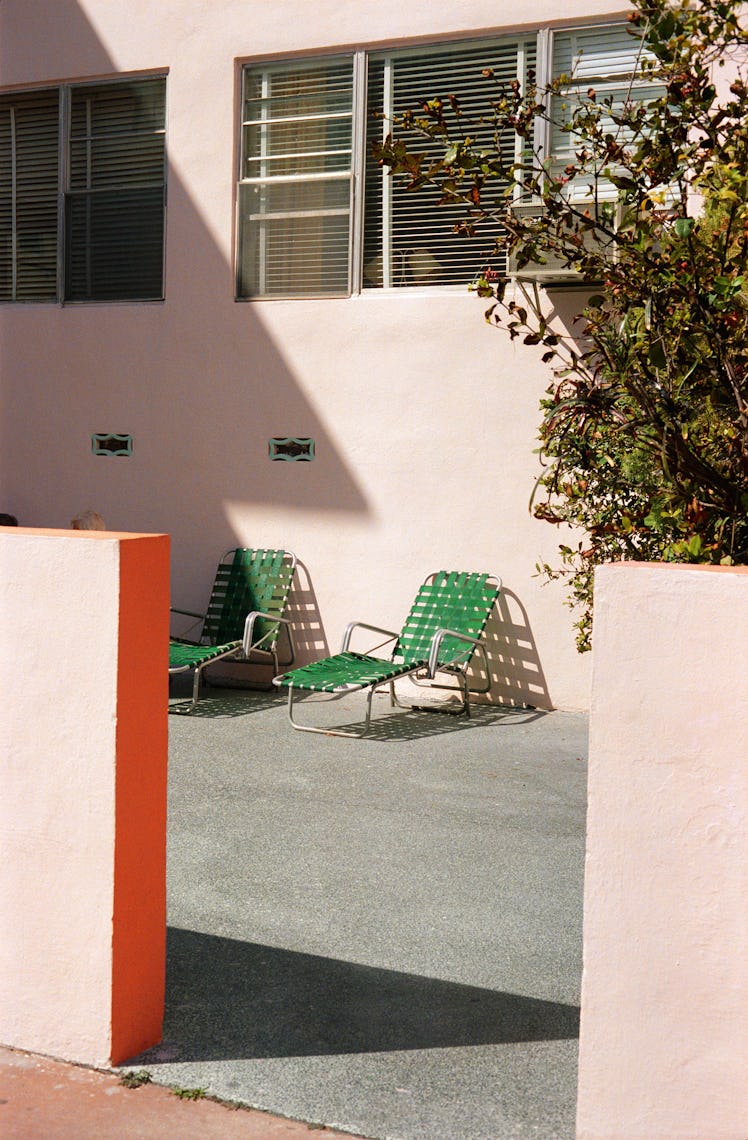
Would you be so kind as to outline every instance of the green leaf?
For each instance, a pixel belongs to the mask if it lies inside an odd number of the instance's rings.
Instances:
[[[694,227],[694,219],[686,217],[678,217],[674,224],[674,230],[678,237],[684,239],[688,238]]]
[[[665,368],[667,364],[667,358],[662,340],[658,339],[650,342],[648,353],[649,362],[653,368],[660,370]]]

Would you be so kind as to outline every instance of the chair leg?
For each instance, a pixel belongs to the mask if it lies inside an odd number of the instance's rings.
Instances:
[[[374,691],[374,686],[370,686],[367,691],[365,724],[361,732],[350,732],[338,729],[325,728],[308,725],[303,725],[294,720],[293,714],[294,700],[294,686],[289,684],[288,714],[290,722],[296,730],[330,736],[338,736],[359,739],[366,735],[370,727],[372,698]]]
[[[426,689],[441,690],[460,694],[462,699],[458,708],[444,707],[437,705],[421,705],[417,703],[406,703],[396,697],[392,686],[391,703],[406,711],[428,712],[451,716],[463,716],[470,717],[470,705],[469,698],[471,692],[483,692],[488,690],[470,690],[466,675],[461,671],[454,671],[459,684],[455,685],[438,684],[413,679],[413,684]]]
[[[467,718],[470,718],[470,713],[469,690],[466,674],[461,672],[460,672],[459,677],[462,684],[463,692],[463,709],[461,710]]]
[[[202,668],[199,666],[194,669],[193,687],[192,698],[190,708],[190,712],[194,709],[199,699],[199,690]]]

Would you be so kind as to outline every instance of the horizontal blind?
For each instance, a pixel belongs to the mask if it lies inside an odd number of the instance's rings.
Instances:
[[[353,153],[353,60],[349,56],[244,69],[241,171],[239,190],[239,243],[238,292],[240,296],[342,295],[349,292],[352,157]]]
[[[626,24],[583,28],[553,35],[553,73],[555,77],[567,76],[563,95],[554,98],[551,137],[551,160],[555,172],[561,172],[566,165],[574,161],[575,151],[582,141],[567,129],[574,109],[586,101],[589,88],[594,88],[598,104],[611,97],[613,110],[621,110],[627,101],[636,102],[657,97],[665,88],[648,81],[641,73],[641,60],[654,58],[638,36],[629,32]],[[598,199],[615,200],[619,193],[610,181],[590,175],[577,177],[569,189],[569,196],[575,200],[589,199],[595,193]],[[603,109],[601,124],[624,146],[631,141],[631,132],[617,126]]]
[[[58,227],[59,91],[55,88],[0,96],[0,301],[32,301],[55,300],[57,293]]]
[[[373,57],[368,65],[367,154],[365,193],[364,287],[467,284],[488,267],[503,268],[504,258],[494,253],[497,228],[482,227],[473,239],[455,234],[454,228],[468,213],[465,205],[437,206],[441,193],[435,186],[409,192],[401,180],[392,178],[378,167],[371,154],[371,143],[393,129],[393,121],[406,110],[418,110],[422,102],[441,97],[456,133],[469,133],[475,147],[494,148],[495,138],[489,113],[489,100],[496,96],[496,83],[508,84],[517,79],[523,85],[529,68],[535,65],[535,37],[445,46],[407,53]],[[411,150],[428,158],[439,156],[440,144],[397,129]],[[499,140],[507,166],[520,156],[515,133],[507,132]],[[455,95],[464,114],[462,126],[448,109],[447,96]],[[503,188],[494,186],[485,206],[498,199]],[[484,69],[493,69],[493,79],[483,75]]]
[[[165,79],[158,78],[76,87],[71,90],[69,141],[69,178],[65,215],[65,297],[70,300],[159,299],[163,294],[164,202],[165,186]]]

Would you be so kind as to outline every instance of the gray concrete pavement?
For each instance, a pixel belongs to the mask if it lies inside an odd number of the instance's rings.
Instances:
[[[166,1019],[163,1044],[124,1067],[147,1068],[158,1083],[208,1089],[211,1094],[278,1114],[386,1140],[549,1140],[574,1136],[581,946],[587,723],[582,715],[479,707],[470,721],[431,714],[392,713],[385,698],[376,699],[373,733],[361,741],[297,734],[288,724],[282,698],[274,694],[211,689],[193,716],[170,716],[169,923]],[[359,705],[348,697],[314,716],[355,721]]]

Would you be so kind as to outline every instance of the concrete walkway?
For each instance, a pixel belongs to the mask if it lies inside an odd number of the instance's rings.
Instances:
[[[8,1137],[93,1138],[264,1138],[337,1135],[318,1126],[381,1140],[550,1140],[574,1137],[583,870],[587,723],[581,715],[479,707],[470,721],[434,715],[391,713],[386,699],[376,700],[373,732],[362,741],[303,735],[290,729],[281,697],[265,693],[211,690],[193,716],[170,716],[169,922],[166,1014],[162,1044],[120,1070],[147,1072],[154,1083],[128,1090],[113,1076],[0,1049],[0,1128]],[[159,1085],[204,1092],[272,1115],[179,1098]],[[303,716],[355,721],[361,705],[348,698]]]
[[[351,1140],[349,1135],[267,1115],[251,1109],[237,1109],[202,1098],[193,1099],[193,1090],[171,1090],[149,1083],[128,1086],[119,1076],[0,1047],[0,1136],[5,1140]]]
[[[170,716],[169,910],[167,1000],[163,1043],[125,1067],[147,1070],[157,1083],[205,1089],[214,1096],[368,1137],[395,1140],[549,1140],[574,1136],[580,977],[587,723],[581,715],[479,707],[471,719],[391,712],[386,699],[376,699],[373,732],[361,742],[297,733],[287,723],[283,699],[275,694],[213,689],[192,716]],[[360,706],[348,699],[299,714],[355,722]]]

